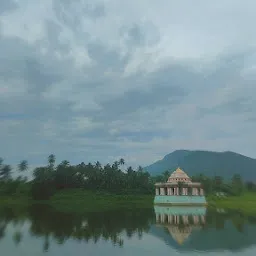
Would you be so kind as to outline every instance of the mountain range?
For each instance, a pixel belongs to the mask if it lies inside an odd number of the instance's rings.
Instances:
[[[144,167],[144,170],[149,172],[153,176],[161,174],[167,170],[173,172],[178,166],[182,169],[190,176],[201,174],[211,177],[219,175],[226,179],[231,179],[234,174],[240,174],[243,179],[249,181],[256,181],[256,159],[251,158],[231,151],[219,152],[196,150],[177,150],[167,155],[162,159],[148,166]]]

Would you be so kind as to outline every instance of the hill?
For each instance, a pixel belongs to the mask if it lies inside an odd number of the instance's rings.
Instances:
[[[250,158],[240,154],[228,151],[224,152],[220,152],[202,151],[198,150],[194,151],[188,150],[177,150],[167,155],[162,159],[144,168],[144,170],[149,172],[153,176],[160,174],[167,170],[174,171],[178,167],[182,168],[187,174],[191,176],[196,175],[201,173],[207,176],[212,176],[219,175],[226,179],[230,179],[234,174],[240,174],[244,180],[256,181],[256,159]]]

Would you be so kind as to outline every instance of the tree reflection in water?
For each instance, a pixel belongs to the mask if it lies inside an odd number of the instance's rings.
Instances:
[[[148,232],[152,223],[154,220],[154,213],[153,209],[124,209],[116,211],[96,212],[81,214],[77,214],[65,213],[54,210],[52,207],[44,205],[34,205],[23,211],[11,207],[2,209],[0,207],[0,238],[4,237],[6,228],[8,224],[12,223],[17,229],[13,236],[13,241],[17,246],[22,240],[21,226],[25,219],[29,220],[30,224],[29,230],[32,236],[44,238],[43,251],[49,251],[50,243],[54,241],[59,244],[64,244],[68,239],[72,238],[81,241],[97,243],[101,239],[106,241],[110,241],[117,246],[123,246],[124,242],[123,239],[126,235],[128,239],[135,235],[140,239],[144,232]]]
[[[29,223],[29,231],[34,237],[43,238],[43,242],[42,247],[43,251],[49,251],[51,243],[63,244],[69,239],[75,239],[79,241],[96,243],[100,240],[111,241],[114,246],[123,246],[126,240],[134,236],[141,240],[144,232],[149,233],[152,224],[155,224],[156,217],[153,209],[122,209],[113,211],[88,213],[84,214],[75,214],[59,212],[48,206],[40,204],[31,206],[27,209],[10,207],[0,208],[0,240],[4,237],[8,231],[8,224],[12,224],[15,228],[13,236],[13,242],[18,246],[23,240],[22,227],[25,222]],[[237,212],[217,212],[208,210],[205,219],[205,223],[201,226],[202,230],[209,229],[221,229],[225,228],[225,224],[229,219],[238,232],[243,232],[244,225],[248,223],[252,224],[256,224],[256,219],[253,217],[249,217]],[[180,222],[179,228],[184,228]]]

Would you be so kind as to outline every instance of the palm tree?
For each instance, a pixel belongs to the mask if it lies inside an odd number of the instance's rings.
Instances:
[[[22,160],[18,165],[18,170],[21,172],[23,172],[27,170],[28,168],[28,162],[26,160]]]
[[[11,175],[11,166],[9,165],[5,165],[1,168],[0,173],[0,179],[6,180],[10,179]]]
[[[53,169],[55,162],[56,158],[54,154],[50,154],[48,157],[48,164],[51,170],[52,169]]]
[[[95,167],[99,170],[102,168],[100,162],[98,161],[95,163]]]
[[[112,164],[112,168],[115,170],[117,170],[119,165],[119,163],[120,162],[116,161]]]
[[[143,169],[140,165],[138,168],[138,172],[141,173],[143,172]]]
[[[130,175],[133,173],[133,170],[131,166],[130,165],[127,169],[127,174]]]
[[[124,165],[125,164],[125,160],[122,158],[120,158],[119,163],[120,165]]]
[[[65,168],[70,166],[70,165],[69,161],[65,160],[63,160],[60,164],[60,166]]]

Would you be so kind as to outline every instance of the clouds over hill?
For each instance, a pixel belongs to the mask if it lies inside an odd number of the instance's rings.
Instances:
[[[206,2],[198,1],[197,5],[183,1],[130,1],[125,3],[115,0],[103,1],[72,1],[46,0],[39,3],[30,0],[20,1],[0,1],[0,137],[1,143],[0,156],[13,163],[25,158],[32,164],[42,163],[49,153],[55,153],[58,159],[68,159],[72,162],[91,161],[100,160],[104,162],[124,157],[129,164],[136,165],[140,164],[145,165],[177,148],[197,148],[215,150],[234,150],[250,156],[255,156],[254,132],[256,127],[255,111],[256,107],[254,97],[256,91],[255,82],[256,38],[253,25],[256,20],[254,12],[256,5],[255,1],[247,1],[246,5],[238,0]]]

